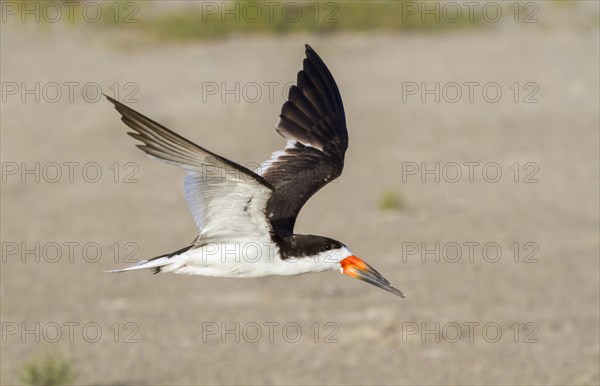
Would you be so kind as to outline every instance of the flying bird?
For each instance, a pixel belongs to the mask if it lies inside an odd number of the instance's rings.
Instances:
[[[184,179],[184,194],[199,231],[198,235],[192,243],[174,252],[139,262],[129,267],[109,272],[151,269],[156,273],[162,272],[219,277],[260,277],[274,275],[290,275],[337,270],[402,297],[403,293],[394,287],[377,271],[352,253],[344,243],[327,237],[294,233],[294,226],[300,210],[310,197],[328,183],[341,175],[348,143],[348,135],[343,104],[336,82],[324,62],[310,46],[306,45],[306,57],[303,62],[303,69],[297,74],[297,84],[290,88],[288,99],[283,105],[276,130],[287,142],[285,149],[275,152],[255,172],[199,146],[111,97],[105,96],[122,116],[121,120],[134,131],[127,134],[143,143],[137,146],[152,158],[178,166],[186,171]]]

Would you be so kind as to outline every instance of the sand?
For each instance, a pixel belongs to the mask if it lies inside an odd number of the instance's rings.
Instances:
[[[24,363],[37,355],[62,353],[75,367],[80,384],[599,384],[598,286],[599,282],[598,141],[599,114],[598,29],[562,22],[551,28],[542,24],[443,34],[353,34],[244,37],[176,44],[137,42],[79,27],[2,25],[2,159],[1,384],[15,384]],[[120,99],[203,146],[242,164],[258,164],[285,143],[273,130],[283,99],[283,88],[295,79],[307,41],[321,54],[337,79],[346,108],[351,143],[343,176],[313,197],[302,211],[295,231],[338,238],[408,295],[405,300],[335,272],[287,277],[236,280],[138,272],[113,276],[101,271],[125,266],[128,252],[135,261],[182,248],[197,235],[183,198],[180,169],[148,159],[135,146],[111,105],[93,94],[97,88]],[[378,202],[387,191],[399,193],[403,202],[400,210],[380,211]],[[468,82],[477,82],[472,103],[468,100]],[[422,95],[422,89],[434,89],[437,81],[440,93]],[[67,82],[76,82],[71,101]],[[503,91],[497,102],[492,91]],[[453,103],[458,88],[463,96]]]

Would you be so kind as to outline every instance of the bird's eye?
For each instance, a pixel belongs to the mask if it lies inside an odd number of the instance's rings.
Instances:
[[[331,250],[332,249],[332,245],[330,244],[326,244],[326,250]]]

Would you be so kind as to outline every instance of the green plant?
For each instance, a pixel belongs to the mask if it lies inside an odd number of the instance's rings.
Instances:
[[[341,31],[443,31],[460,29],[480,25],[480,17],[476,16],[473,21],[463,16],[456,22],[440,16],[442,11],[438,9],[424,19],[419,11],[415,14],[407,11],[422,7],[421,3],[409,0],[393,1],[395,0],[381,1],[374,0],[369,2],[353,1],[319,2],[282,2],[270,3],[273,8],[268,8],[266,3],[251,1],[234,1],[211,6],[211,12],[206,8],[199,7],[186,9],[180,9],[154,16],[141,19],[139,25],[133,25],[149,35],[162,40],[185,40],[219,38],[237,34],[284,34],[304,31],[320,33],[329,33]]]
[[[404,208],[405,206],[404,200],[403,200],[401,195],[395,191],[391,190],[387,190],[382,193],[379,202],[379,209],[383,211],[400,210]]]
[[[76,377],[76,374],[71,363],[61,355],[47,355],[43,356],[36,356],[24,365],[20,378],[23,383],[27,385],[61,385],[72,384]]]

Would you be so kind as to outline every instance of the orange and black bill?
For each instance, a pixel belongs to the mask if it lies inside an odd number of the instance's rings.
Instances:
[[[349,256],[341,261],[342,269],[342,273],[361,280],[392,293],[405,299],[405,295],[399,290],[392,286],[390,282],[383,277],[380,273],[356,256]]]

